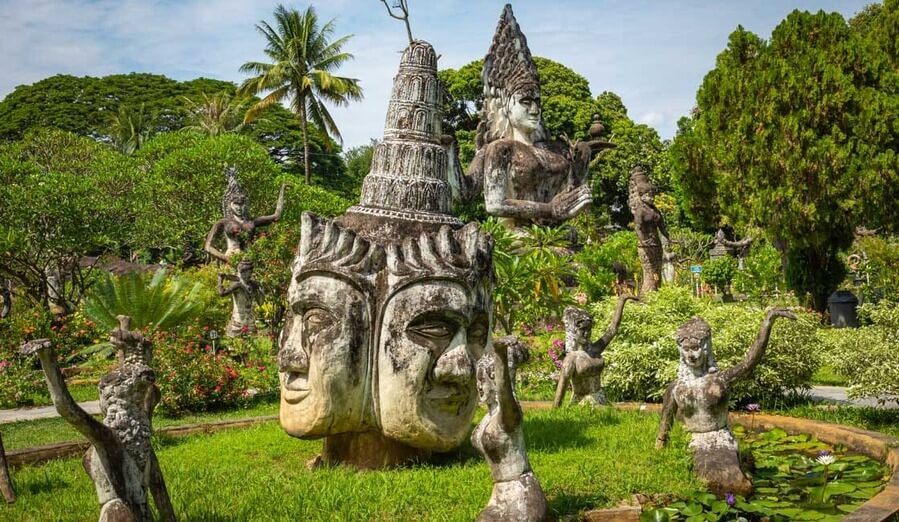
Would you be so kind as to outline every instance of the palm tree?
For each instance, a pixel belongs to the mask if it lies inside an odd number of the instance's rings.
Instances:
[[[114,146],[121,152],[125,154],[131,154],[140,148],[149,137],[151,129],[151,124],[149,116],[145,111],[143,103],[137,108],[130,107],[123,104],[119,106],[117,114],[112,117],[110,128],[111,136]]]
[[[319,28],[317,15],[311,6],[302,12],[279,5],[274,12],[276,29],[263,20],[255,28],[265,37],[267,45],[265,51],[271,62],[247,62],[240,67],[241,71],[257,75],[244,81],[239,92],[246,95],[255,95],[264,91],[269,93],[248,110],[245,121],[250,121],[266,108],[289,98],[291,109],[302,125],[305,178],[307,184],[311,183],[308,130],[309,119],[342,143],[342,138],[336,125],[324,104],[328,102],[338,106],[362,99],[362,90],[356,79],[337,76],[331,73],[345,62],[353,58],[352,54],[341,51],[343,46],[352,35],[344,36],[330,42],[334,27],[334,19]]]
[[[239,131],[245,126],[240,117],[249,100],[242,97],[231,97],[227,92],[219,92],[210,96],[206,93],[202,93],[202,99],[197,101],[188,98],[184,98],[189,108],[192,124],[182,127],[182,131],[192,131],[211,136],[216,136]]]

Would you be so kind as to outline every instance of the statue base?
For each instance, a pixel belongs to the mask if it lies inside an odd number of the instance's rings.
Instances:
[[[363,470],[383,469],[426,460],[431,456],[431,451],[411,447],[386,437],[376,432],[364,432],[360,433],[345,433],[326,437],[323,446],[320,462],[324,465],[336,465],[340,464]]]

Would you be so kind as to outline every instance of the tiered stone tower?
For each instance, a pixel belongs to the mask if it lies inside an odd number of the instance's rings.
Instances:
[[[364,180],[360,204],[348,209],[343,223],[368,237],[377,236],[388,238],[435,231],[441,226],[462,227],[462,222],[452,215],[450,187],[448,181],[448,161],[446,149],[440,144],[442,116],[440,92],[441,88],[437,75],[437,58],[433,47],[427,42],[416,40],[404,51],[394,84],[385,124],[384,138],[374,151],[371,170]]]

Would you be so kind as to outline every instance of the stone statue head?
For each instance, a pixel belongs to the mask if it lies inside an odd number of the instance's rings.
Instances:
[[[247,283],[252,280],[254,268],[254,264],[251,260],[243,259],[238,263],[237,270],[237,274],[242,283]]]
[[[304,212],[302,217],[300,246],[288,292],[288,316],[281,335],[278,359],[281,390],[281,424],[289,434],[301,437],[318,437],[330,434],[364,430],[374,424],[372,406],[365,401],[370,395],[372,318],[375,312],[374,278],[384,266],[383,249],[330,222]]]
[[[680,358],[679,375],[683,371],[689,371],[692,375],[712,373],[717,371],[715,359],[712,351],[711,336],[711,328],[705,320],[699,317],[694,317],[679,327],[675,335],[679,350]]]
[[[236,218],[245,221],[249,219],[248,200],[246,193],[240,184],[237,178],[237,169],[233,167],[226,167],[225,172],[227,183],[227,187],[222,200],[222,210],[224,218],[228,219],[232,219]]]
[[[435,233],[387,246],[388,285],[379,307],[380,322],[376,326],[377,397],[379,422],[383,433],[388,437],[414,447],[446,450],[456,446],[465,439],[477,402],[475,365],[485,349],[492,326],[492,240],[473,223],[455,231],[445,226]]]
[[[541,111],[539,77],[528,47],[526,37],[521,31],[510,5],[506,5],[497,25],[492,44],[484,60],[482,79],[484,86],[484,106],[476,140],[478,148],[497,139],[515,139],[529,144],[545,140],[545,134]]]
[[[288,294],[290,316],[282,334],[279,360],[282,396],[281,425],[294,436],[315,437],[345,432],[379,430],[388,437],[414,447],[448,450],[465,438],[476,405],[475,362],[485,347],[492,323],[489,288],[492,284],[491,260],[492,242],[473,224],[454,232],[444,225],[438,232],[383,246],[335,223],[304,213],[300,248]]]
[[[488,349],[488,353],[479,359],[477,365],[477,383],[479,400],[491,409],[497,404],[495,374],[495,356],[492,350]],[[509,373],[514,392],[514,385],[517,368],[529,360],[530,354],[527,346],[514,336],[510,336],[494,340],[494,343],[501,342],[506,342]]]
[[[589,344],[593,326],[593,319],[587,311],[573,306],[569,306],[565,308],[563,319],[566,334],[565,345],[566,352],[571,352],[581,350],[585,350]]]
[[[642,167],[638,166],[631,171],[629,182],[629,206],[633,208],[641,203],[650,206],[654,205],[654,197],[655,189]]]

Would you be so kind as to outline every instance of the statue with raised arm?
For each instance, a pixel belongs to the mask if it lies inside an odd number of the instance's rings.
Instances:
[[[562,366],[553,405],[554,409],[560,407],[570,385],[572,392],[571,404],[587,403],[594,405],[604,405],[608,403],[602,388],[601,379],[604,368],[603,353],[617,333],[622,317],[626,301],[638,299],[631,295],[620,295],[610,326],[600,339],[594,342],[590,341],[594,321],[587,311],[570,305],[565,310],[563,319],[566,333],[566,353]]]
[[[629,182],[629,197],[628,204],[634,218],[635,230],[638,240],[638,254],[643,271],[643,279],[641,289],[641,294],[657,291],[662,280],[663,247],[670,242],[669,236],[662,213],[657,209],[654,203],[655,188],[642,168],[638,166],[632,170]]]
[[[710,326],[701,318],[695,317],[680,327],[675,335],[681,357],[677,379],[669,386],[664,396],[662,416],[655,447],[660,448],[667,443],[668,433],[676,414],[680,414],[686,429],[693,436],[690,445],[694,459],[694,470],[698,476],[708,482],[710,490],[720,496],[730,493],[747,496],[753,491],[751,482],[741,469],[737,444],[728,425],[728,402],[730,390],[734,383],[751,374],[764,355],[775,319],[779,317],[797,319],[793,313],[785,309],[776,308],[768,311],[755,341],[743,361],[728,369],[719,372],[712,351]]]
[[[204,249],[217,260],[227,263],[233,254],[245,252],[257,229],[267,226],[279,220],[282,214],[284,203],[284,185],[281,186],[275,212],[271,215],[253,218],[249,214],[249,207],[246,193],[237,179],[237,170],[233,167],[227,167],[225,171],[227,182],[227,188],[224,194],[222,204],[223,218],[216,222],[208,234],[205,242]],[[224,252],[215,246],[219,237],[224,237],[225,245]]]
[[[750,246],[754,242],[754,238],[750,237],[745,238],[739,241],[732,241],[727,239],[723,230],[719,228],[716,234],[714,247],[709,252],[710,259],[731,255],[735,255],[738,260],[738,268],[743,270],[744,259],[749,250]]]
[[[471,435],[471,443],[485,458],[490,466],[494,484],[491,497],[487,505],[478,516],[477,521],[542,521],[546,515],[546,499],[543,491],[529,464],[522,425],[523,421],[522,410],[514,394],[515,369],[528,360],[528,350],[514,335],[494,340],[493,354],[487,354],[480,359],[477,366],[477,385],[480,398],[488,406],[488,412]]]
[[[217,289],[220,297],[231,296],[233,303],[231,316],[226,328],[226,336],[235,337],[244,334],[251,334],[256,332],[255,317],[255,303],[260,301],[263,294],[261,286],[253,277],[254,264],[248,260],[241,260],[237,268],[237,275],[219,273]],[[225,281],[233,282],[228,286],[223,285]]]
[[[111,333],[110,340],[117,348],[118,365],[99,381],[100,408],[104,418],[102,423],[84,411],[75,401],[70,394],[52,350],[50,341],[46,339],[30,341],[23,346],[22,353],[37,354],[44,371],[52,400],[60,415],[92,443],[83,460],[84,468],[94,482],[98,499],[101,506],[99,521],[104,522],[135,521],[153,521],[148,502],[147,489],[151,492],[162,521],[175,521],[175,515],[156,456],[151,445],[152,425],[152,412],[160,398],[159,390],[155,383],[155,375],[150,365],[151,345],[140,332],[130,330],[130,317],[118,316],[120,326]]]
[[[2,435],[0,435],[0,491],[7,503],[14,503],[16,500],[16,495],[11,480],[7,463],[5,451],[2,440]]]
[[[531,56],[525,35],[521,32],[510,5],[506,5],[498,23],[492,44],[484,60],[482,79],[484,86],[484,103],[476,139],[477,151],[468,172],[468,182],[477,188],[482,184],[487,213],[496,217],[509,228],[519,228],[534,224],[557,224],[574,217],[584,210],[592,200],[590,188],[585,183],[587,169],[592,153],[601,148],[608,148],[608,142],[590,141],[571,144],[547,140],[541,113],[540,86],[536,66]],[[474,189],[470,193],[477,194],[480,190]]]

